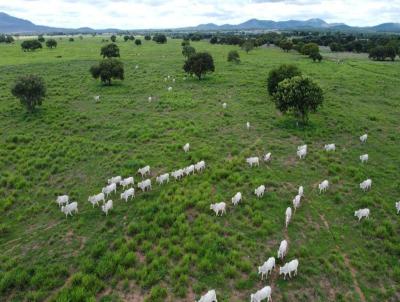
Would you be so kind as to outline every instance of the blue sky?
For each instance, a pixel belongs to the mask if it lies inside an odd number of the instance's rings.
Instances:
[[[379,1],[361,0],[226,0],[85,0],[0,0],[0,11],[22,18],[27,19],[37,24],[43,25],[74,28],[88,26],[94,28],[105,28],[112,27],[124,29],[157,28],[172,28],[197,25],[203,23],[211,23],[222,24],[226,23],[235,24],[254,18],[278,21],[292,19],[303,20],[311,18],[320,18],[331,23],[341,22],[355,26],[367,26],[387,22],[400,22],[400,0],[383,0]]]

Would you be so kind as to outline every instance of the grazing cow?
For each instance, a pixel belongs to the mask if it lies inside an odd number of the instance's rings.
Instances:
[[[363,208],[365,209],[360,209],[354,212],[354,216],[357,217],[358,217],[359,221],[364,217],[369,218],[370,210],[367,208]]]
[[[399,201],[395,203],[396,211],[397,209],[397,214],[399,214],[400,212],[400,201]]]
[[[292,210],[289,206],[286,210],[285,215],[286,216],[285,223],[286,228],[287,228],[289,223],[291,219],[292,214]]]
[[[200,300],[196,301],[199,302],[218,302],[217,299],[216,295],[216,291],[214,289],[209,291],[205,294],[206,295],[201,296]]]
[[[59,206],[59,207],[63,205],[68,204],[69,200],[69,196],[67,195],[61,195],[63,196],[58,196],[56,200],[56,202]]]
[[[329,184],[328,180],[325,180],[321,182],[318,187],[319,187],[319,193],[325,192],[329,187]]]
[[[361,163],[368,162],[369,156],[368,154],[364,154],[359,157],[361,162]]]
[[[360,190],[361,188],[364,192],[370,189],[372,185],[372,180],[370,179],[368,179],[366,180],[361,183],[360,183],[359,187],[360,185]]]
[[[138,69],[139,67],[139,65],[137,65],[136,64],[135,69]]]
[[[111,183],[119,184],[121,182],[122,178],[121,176],[116,176],[114,177],[113,177],[109,179],[108,180],[108,184],[113,184]]]
[[[301,149],[297,151],[297,155],[299,158],[300,159],[306,158],[305,157],[307,154],[307,149],[305,148],[306,149]]]
[[[281,241],[280,246],[278,250],[278,251],[277,255],[279,259],[283,259],[285,256],[287,252],[288,244],[286,240],[282,240],[284,241]]]
[[[183,147],[184,152],[187,153],[188,152],[190,148],[190,144],[188,143],[186,143]]]
[[[182,169],[181,169],[171,172],[171,174],[175,179],[176,180],[180,179],[182,178],[184,174],[184,170]]]
[[[100,95],[96,95],[98,96],[94,96],[94,100],[95,102],[99,102],[100,100]]]
[[[246,126],[247,130],[250,130],[250,123],[248,122],[247,121]]]
[[[151,180],[149,179],[147,179],[143,181],[138,183],[138,186],[143,192],[147,190],[147,189],[150,190],[152,189],[151,182]]]
[[[130,197],[134,198],[135,196],[135,192],[134,188],[129,188],[129,189],[125,191],[122,193],[121,193],[120,197],[121,199],[125,199],[126,203]]]
[[[102,189],[102,193],[104,193],[106,197],[113,192],[116,193],[116,183],[111,183],[111,184],[107,186]]]
[[[296,210],[300,205],[301,197],[300,195],[296,195],[292,202],[293,204],[294,209],[296,212]]]
[[[251,294],[251,298],[250,302],[260,302],[266,299],[267,299],[267,302],[272,301],[271,294],[272,291],[270,286],[266,286],[260,290],[258,290],[255,294]]]
[[[293,260],[287,263],[282,267],[280,267],[280,271],[279,275],[284,274],[284,280],[286,279],[286,275],[289,275],[289,278],[291,278],[291,273],[294,272],[294,276],[298,275],[297,274],[297,272],[299,261],[296,259]]]
[[[132,186],[134,183],[134,179],[133,177],[130,177],[126,178],[120,181],[119,184],[122,185],[123,189],[126,189],[124,188],[130,185]]]
[[[195,164],[195,170],[199,172],[205,169],[205,161],[203,160]]]
[[[251,166],[249,167],[253,167],[253,165],[259,166],[259,158],[257,157],[250,157],[246,159],[246,162]]]
[[[328,151],[335,151],[336,147],[335,148],[335,144],[326,144],[324,147],[325,150]]]
[[[241,192],[237,192],[231,200],[232,200],[232,204],[235,206],[241,201],[242,197],[242,196]]]
[[[175,83],[176,81],[175,77],[174,79],[173,77],[172,82]]]
[[[221,202],[219,203],[211,204],[210,207],[210,209],[214,211],[216,214],[217,217],[221,211],[221,217],[222,215],[222,214],[226,213],[226,204],[225,202]]]
[[[138,173],[140,173],[142,177],[142,178],[146,175],[150,173],[150,166],[148,165],[142,168],[138,169]]]
[[[223,109],[226,109],[227,107],[227,103],[224,102],[222,105]]]
[[[298,196],[299,194],[302,198],[303,197],[304,191],[304,190],[303,186],[300,186],[298,190]]]
[[[99,205],[100,200],[101,202],[102,200],[104,204],[105,200],[105,194],[103,193],[99,193],[99,194],[91,196],[89,196],[88,201],[92,203],[93,209],[95,204],[98,205]]]
[[[162,184],[165,182],[167,182],[168,184],[169,180],[169,173],[164,173],[166,174],[163,174],[159,176],[156,177],[156,182],[161,185]]]
[[[265,275],[266,279],[271,271],[271,274],[275,266],[275,259],[274,257],[270,257],[263,265],[258,267],[258,274],[261,274],[261,281]]]
[[[108,215],[108,211],[112,209],[113,207],[113,202],[112,200],[108,200],[103,206],[102,204],[102,210],[106,215],[107,217]]]
[[[149,102],[153,101],[152,100],[152,96],[149,96],[148,99]]]
[[[360,136],[360,141],[361,143],[365,143],[367,141],[368,135],[366,134]]]
[[[61,207],[61,211],[66,215],[66,217],[69,215],[73,216],[72,213],[73,212],[78,213],[78,203],[76,202],[71,202],[71,203]]]
[[[187,175],[194,174],[195,167],[193,164],[189,166],[184,169],[184,173]]]
[[[169,92],[172,91],[173,88],[171,87],[172,86],[168,87],[168,90]]]
[[[302,149],[307,150],[307,145],[306,144],[304,145],[298,146],[297,148],[298,152],[300,150],[304,150]]]
[[[265,154],[263,159],[266,163],[267,162],[271,160],[271,152],[270,152],[266,154]]]
[[[257,197],[260,198],[264,195],[265,189],[266,189],[264,185],[261,185],[257,188],[256,188],[254,192]]]

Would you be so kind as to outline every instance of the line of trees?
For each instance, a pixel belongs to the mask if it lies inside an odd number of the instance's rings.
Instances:
[[[9,44],[14,42],[14,40],[13,36],[9,35],[7,35],[1,34],[0,37],[0,43],[5,43]]]

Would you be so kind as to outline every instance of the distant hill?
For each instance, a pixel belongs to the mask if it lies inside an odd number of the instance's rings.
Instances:
[[[303,21],[296,20],[279,21],[252,19],[242,23],[234,25],[228,24],[219,25],[212,23],[203,24],[193,27],[178,28],[177,30],[199,31],[244,30],[321,30],[325,29],[330,30],[353,31],[387,32],[400,33],[400,23],[385,23],[370,27],[352,27],[342,23],[328,23],[321,19],[316,18]],[[94,29],[87,27],[74,29],[68,28],[60,28],[37,25],[29,21],[11,16],[3,12],[0,12],[0,33],[24,33],[28,34],[47,33],[55,33],[59,32],[68,33],[82,33],[123,32],[123,30],[115,29]]]

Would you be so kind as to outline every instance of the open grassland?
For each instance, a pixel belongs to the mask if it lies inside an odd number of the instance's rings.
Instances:
[[[227,52],[235,47],[192,42],[196,50],[208,50],[214,57],[217,71],[203,80],[184,79],[180,40],[169,40],[165,46],[146,41],[139,47],[119,41],[127,79],[110,87],[103,87],[90,76],[88,70],[100,57],[101,38],[86,38],[69,43],[65,37],[56,49],[25,53],[20,50],[19,43],[0,47],[0,301],[192,301],[211,288],[217,289],[218,301],[249,301],[249,294],[268,284],[273,287],[273,301],[400,301],[400,265],[399,218],[395,213],[394,202],[400,199],[399,169],[400,165],[400,67],[398,62],[373,62],[357,56],[344,58],[342,65],[329,60],[319,64],[295,53],[285,53],[275,48],[260,48],[248,53],[240,52],[242,63],[238,65],[226,63]],[[278,114],[266,93],[266,78],[270,69],[284,63],[293,63],[319,83],[325,92],[325,103],[319,113],[311,116],[311,124],[303,129],[296,127],[293,119]],[[126,203],[113,194],[114,208],[107,217],[87,201],[88,196],[100,192],[107,179],[115,175],[131,176],[140,167],[150,164],[152,177],[204,159],[208,165],[204,172],[160,187],[154,184],[151,193],[138,193],[134,200]],[[10,93],[10,85],[19,74],[35,73],[45,77],[49,94],[41,108],[29,116]],[[257,266],[276,254],[280,241],[286,238],[289,242],[288,260],[299,258],[298,276],[286,282],[275,273],[262,283],[257,275]],[[305,197],[286,232],[284,228],[284,213],[297,191],[299,185],[305,186]],[[69,194],[72,200],[79,202],[79,214],[66,219],[54,202],[59,194]],[[273,162],[251,169],[246,165],[245,158],[272,151]],[[221,201],[228,202],[227,215],[218,218],[210,211],[209,204]],[[370,207],[371,219],[358,222],[354,215],[355,209]],[[307,143],[310,155],[300,162],[296,157],[296,146]],[[332,184],[327,193],[318,195],[317,184],[327,178]],[[365,178],[373,178],[371,192],[362,193],[358,186]],[[259,184],[267,185],[267,192],[261,200],[251,194]],[[240,190],[245,198],[235,209],[230,202],[230,198]],[[321,150],[324,143],[337,143],[337,151],[329,154]],[[367,144],[361,145],[357,137],[365,132],[369,133]],[[370,161],[362,166],[358,156],[369,153]],[[190,141],[191,151],[185,155],[181,146]],[[174,76],[177,83],[163,82],[166,75]],[[93,95],[102,96],[99,103],[93,102]],[[147,102],[148,95],[156,96],[156,101]],[[252,130],[246,131],[246,121],[251,122]],[[228,103],[227,109],[222,111],[222,102]]]

